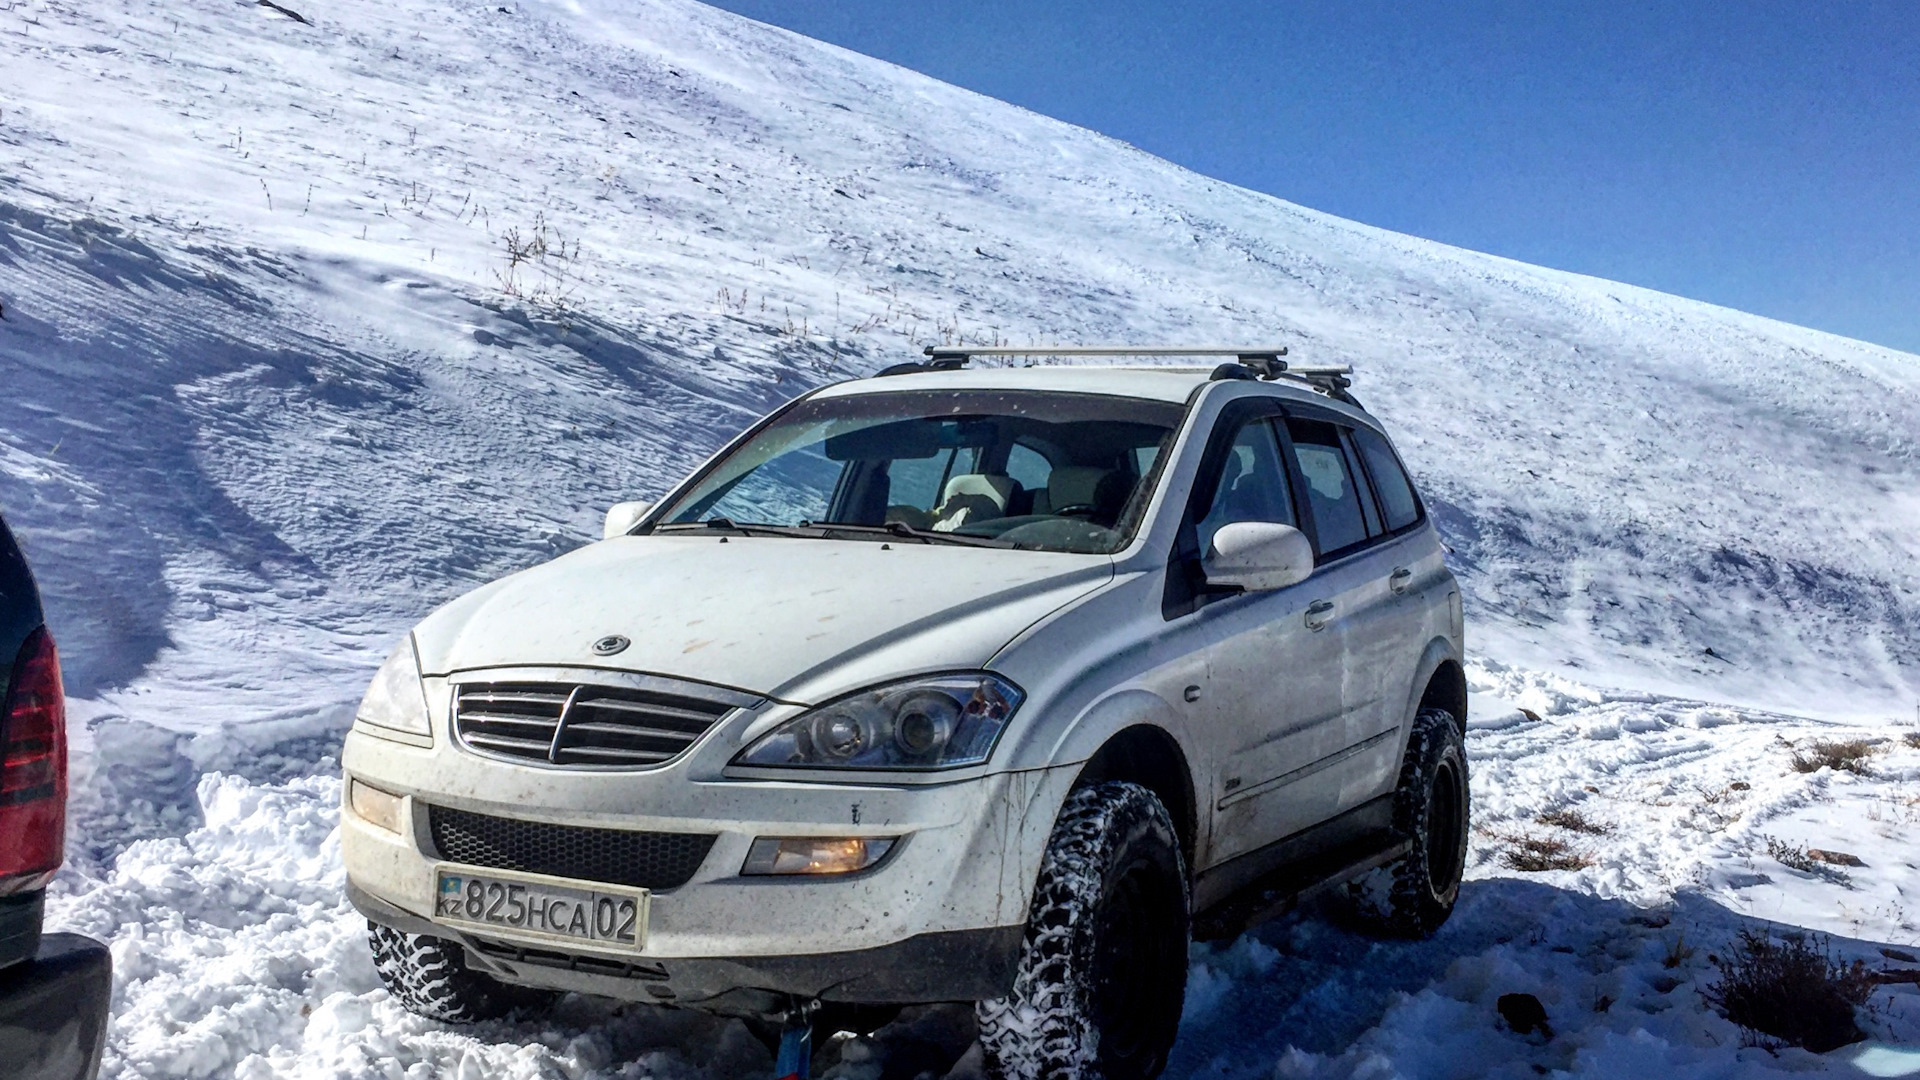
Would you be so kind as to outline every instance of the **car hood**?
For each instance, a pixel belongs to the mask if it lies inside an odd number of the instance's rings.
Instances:
[[[414,633],[424,675],[506,666],[580,666],[649,673],[716,684],[805,705],[897,676],[927,671],[981,667],[1022,630],[1112,578],[1109,557],[944,545],[702,535],[621,537],[603,541],[474,591],[433,613]],[[617,634],[631,643],[613,656],[596,654],[594,643]]]

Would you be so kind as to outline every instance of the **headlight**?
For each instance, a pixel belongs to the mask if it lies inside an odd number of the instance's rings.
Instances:
[[[984,763],[1024,695],[1018,687],[989,672],[925,677],[858,692],[806,713],[767,734],[735,759],[736,765],[901,770],[947,768]]]
[[[395,648],[376,674],[356,714],[358,722],[419,735],[432,735],[425,693],[410,633]]]

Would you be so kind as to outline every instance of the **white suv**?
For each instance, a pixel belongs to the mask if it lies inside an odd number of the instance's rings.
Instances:
[[[755,1025],[875,1026],[901,1004],[976,1001],[986,1065],[995,1076],[1151,1077],[1163,1067],[1181,1012],[1190,930],[1232,931],[1320,886],[1339,883],[1390,932],[1426,934],[1450,914],[1464,861],[1468,801],[1461,605],[1438,538],[1389,441],[1332,369],[1287,371],[1276,350],[1242,350],[1217,368],[1025,367],[970,370],[950,351],[796,398],[736,439],[657,504],[614,507],[603,541],[478,589],[436,611],[399,645],[376,677],[344,746],[344,854],[352,901],[369,919],[377,967],[398,999],[429,1017],[472,1020],[574,991],[740,1016]]]

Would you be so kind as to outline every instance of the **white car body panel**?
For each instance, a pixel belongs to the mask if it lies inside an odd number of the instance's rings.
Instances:
[[[415,630],[423,674],[433,676],[497,666],[578,665],[661,674],[811,704],[891,676],[982,666],[1006,641],[1045,615],[1112,577],[1112,560],[1099,556],[924,545],[910,539],[889,543],[732,536],[715,533],[624,536],[594,544],[483,588],[440,609]],[[616,656],[597,656],[591,646],[606,635],[622,635],[633,643]]]

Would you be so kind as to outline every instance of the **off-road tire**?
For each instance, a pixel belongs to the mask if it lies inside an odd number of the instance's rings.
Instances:
[[[978,1003],[976,1013],[987,1076],[999,1080],[1146,1080],[1163,1070],[1176,1033],[1184,997],[1189,935],[1189,902],[1182,848],[1168,812],[1152,791],[1131,782],[1106,782],[1073,791],[1060,812],[1040,869],[1013,988],[1009,996]]]
[[[431,1019],[453,1023],[466,1023],[502,1017],[516,1010],[531,1011],[546,1007],[558,996],[555,992],[505,984],[467,967],[461,945],[431,936],[407,934],[369,921],[369,942],[376,970],[392,997],[410,1011]]]
[[[1413,724],[1394,799],[1393,828],[1398,835],[1413,842],[1409,852],[1349,885],[1348,894],[1362,918],[1376,929],[1395,936],[1422,939],[1444,925],[1455,905],[1464,869],[1468,837],[1470,792],[1463,734],[1455,717],[1445,709],[1420,709]]]

